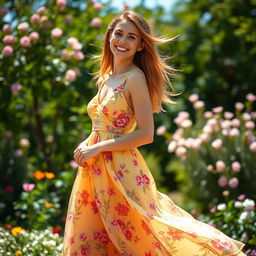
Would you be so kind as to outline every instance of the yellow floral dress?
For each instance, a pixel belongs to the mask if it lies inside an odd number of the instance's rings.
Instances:
[[[64,233],[63,248],[61,256],[78,256],[82,255],[99,256],[203,256],[211,256],[215,255],[224,256],[236,254],[240,256],[245,255],[242,250],[246,244],[231,238],[212,226],[197,220],[190,214],[178,206],[166,195],[158,191],[153,177],[145,161],[137,148],[123,151],[105,151],[92,158],[87,159],[85,168],[79,165],[69,201]],[[123,83],[109,92],[103,100],[99,103],[99,92],[92,98],[87,107],[88,114],[92,121],[92,131],[89,136],[88,146],[101,141],[119,137],[132,132],[137,124],[134,113],[128,104],[124,96],[126,76]]]

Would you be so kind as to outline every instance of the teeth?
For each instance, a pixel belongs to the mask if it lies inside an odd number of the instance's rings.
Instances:
[[[121,47],[119,47],[117,46],[116,48],[121,51],[127,51],[129,50]]]

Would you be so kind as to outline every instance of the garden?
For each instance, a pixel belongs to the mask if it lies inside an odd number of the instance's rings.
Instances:
[[[78,166],[73,157],[73,151],[79,143],[87,138],[91,131],[91,121],[87,113],[87,104],[98,91],[93,75],[100,67],[94,56],[101,53],[101,42],[108,23],[119,12],[110,2],[92,0],[6,1],[0,0],[0,133],[1,137],[0,150],[0,216],[0,255],[24,255],[29,256],[60,255],[69,197]],[[179,70],[179,77],[171,81],[174,89],[183,93],[174,98],[176,104],[164,105],[166,112],[154,115],[155,127],[155,135],[154,142],[139,148],[155,179],[159,191],[167,194],[180,206],[198,219],[219,229],[229,236],[246,244],[243,251],[250,256],[256,255],[256,160],[256,100],[255,79],[256,39],[255,22],[256,2],[252,0],[244,2],[232,0],[214,1],[182,1],[176,1],[170,12],[157,3],[155,8],[148,8],[142,0],[134,8],[125,3],[122,9],[132,9],[141,14],[149,21],[156,35],[171,37],[178,35],[176,40],[158,46],[161,54],[171,57],[168,63]]]

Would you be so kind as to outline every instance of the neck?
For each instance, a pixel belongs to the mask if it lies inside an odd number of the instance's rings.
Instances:
[[[124,62],[124,60],[119,60],[121,59],[118,60],[114,58],[114,63],[112,72],[111,76],[114,77],[121,74],[128,72],[132,67],[133,65],[134,67],[133,60],[127,60],[127,58]]]

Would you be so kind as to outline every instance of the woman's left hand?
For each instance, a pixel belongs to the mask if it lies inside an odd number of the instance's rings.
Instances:
[[[84,167],[85,162],[86,160],[99,154],[101,151],[99,147],[97,147],[97,144],[96,144],[89,146],[83,144],[77,147],[74,152],[74,158],[76,163],[77,161],[77,164],[83,167]]]

